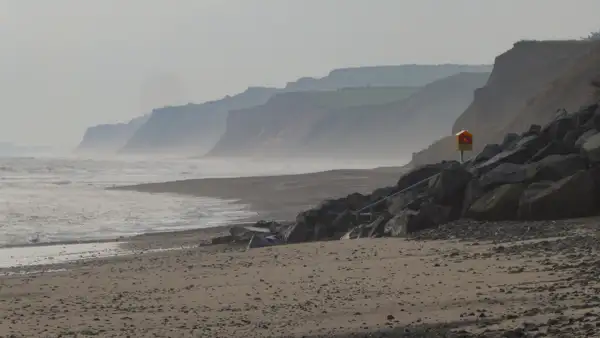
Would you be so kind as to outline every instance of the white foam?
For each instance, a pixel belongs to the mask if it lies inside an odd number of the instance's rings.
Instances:
[[[119,243],[112,242],[106,243],[73,244],[65,245],[30,246],[24,247],[0,248],[0,268],[9,268],[22,267],[34,265],[42,265],[63,263],[78,260],[106,257],[128,254],[132,252],[120,249]]]

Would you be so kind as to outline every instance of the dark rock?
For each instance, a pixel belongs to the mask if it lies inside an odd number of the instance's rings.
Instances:
[[[551,122],[544,128],[543,132],[547,134],[550,140],[556,140],[558,141],[563,139],[567,132],[576,128],[576,121],[571,115],[562,114]]]
[[[503,150],[501,146],[497,144],[489,144],[484,147],[484,148],[480,153],[475,156],[472,162],[472,164],[480,163],[488,160],[492,158],[502,152],[502,150]]]
[[[587,106],[572,114],[575,120],[578,127],[589,126],[589,130],[590,129],[600,123],[600,118],[595,122],[592,118],[596,116],[600,116],[600,109],[596,103],[591,105]]]
[[[353,213],[347,210],[338,215],[331,223],[330,227],[331,231],[326,235],[331,236],[335,236],[340,233],[344,233],[348,231],[351,227],[355,225],[356,217]]]
[[[518,134],[514,133],[510,133],[506,134],[500,146],[502,150],[506,150],[510,149],[519,141],[520,137]]]
[[[254,233],[253,231],[246,229],[246,227],[242,226],[235,226],[229,229],[230,233],[231,241],[236,242],[248,242],[252,237]]]
[[[536,124],[532,124],[528,130],[529,131],[524,132],[522,136],[522,137],[526,137],[540,134],[542,130],[542,128],[540,125]]]
[[[471,205],[486,192],[481,186],[479,179],[472,179],[467,185],[465,189],[462,208],[461,209],[461,216],[464,216]]]
[[[442,171],[442,169],[457,165],[461,165],[458,162],[452,161],[450,162],[444,162],[436,164],[428,165],[421,166],[414,169],[409,172],[401,177],[397,183],[397,187],[398,191],[408,188],[433,176],[437,174]]]
[[[412,189],[398,194],[392,197],[387,201],[388,207],[388,212],[393,215],[396,215],[421,196],[423,196],[424,190],[422,189]]]
[[[530,165],[509,163],[502,163],[484,174],[479,179],[480,187],[486,191],[499,185],[520,183],[532,180],[536,174],[535,167]]]
[[[407,209],[395,216],[386,223],[384,229],[384,234],[388,236],[397,237],[404,236],[411,233],[431,228],[449,221],[450,208],[432,203],[429,203],[421,207],[421,209],[417,211]]]
[[[471,205],[466,213],[466,216],[478,220],[488,220],[493,221],[510,220],[516,217],[519,204],[520,198],[526,186],[527,185],[518,183],[516,184],[506,184],[489,191],[479,198]]]
[[[220,244],[227,244],[233,242],[233,237],[230,235],[223,235],[225,236],[221,236],[213,237],[211,240],[211,244],[215,245]]]
[[[432,197],[435,202],[441,204],[450,204],[457,199],[457,196],[462,196],[467,183],[471,180],[473,174],[461,167],[450,168],[442,170],[438,175],[431,179],[430,178],[428,195]]]
[[[527,163],[530,163],[539,161],[550,155],[565,155],[577,152],[575,148],[566,144],[566,143],[562,141],[558,141],[554,140],[549,143],[549,144],[540,150],[534,155],[530,159]]]
[[[346,208],[352,210],[357,210],[365,206],[370,203],[370,200],[368,196],[363,195],[359,193],[355,193],[348,195],[345,199],[346,204]]]
[[[588,138],[585,142],[582,147],[582,151],[591,162],[596,163],[600,162],[600,132]]]
[[[563,138],[563,142],[567,147],[576,148],[575,144],[577,140],[581,137],[584,132],[584,130],[580,128],[577,129],[569,130],[565,135]]]
[[[386,223],[393,217],[390,214],[386,213],[377,218],[374,222],[370,223],[367,228],[369,229],[369,231],[367,235],[369,237],[379,237],[383,235],[384,233]]]
[[[479,175],[484,173],[490,170],[503,163],[524,164],[534,153],[529,149],[525,147],[520,147],[513,149],[507,150],[500,153],[489,160],[481,164],[474,167],[474,172]]]
[[[263,234],[254,234],[249,242],[246,249],[259,248],[280,245],[284,243],[276,237],[272,235],[268,236]]]
[[[524,191],[519,203],[518,214],[518,218],[524,220],[541,220],[571,218],[587,216],[593,214],[596,202],[594,180],[589,171],[582,170],[571,176],[562,179],[556,182],[552,182],[548,181],[533,183]]]
[[[535,163],[530,164],[529,166],[535,168],[530,171],[535,173],[534,181],[555,181],[572,175],[581,170],[587,169],[587,162],[585,158],[578,154],[570,154],[566,155],[550,155]]]
[[[308,225],[304,222],[297,222],[282,230],[281,236],[282,240],[286,243],[297,243],[306,242],[309,238],[309,233]]]
[[[585,132],[582,132],[581,136],[575,141],[574,146],[576,148],[582,148],[582,146],[586,143],[588,139],[597,134],[598,134],[598,131],[594,129],[591,129]]]

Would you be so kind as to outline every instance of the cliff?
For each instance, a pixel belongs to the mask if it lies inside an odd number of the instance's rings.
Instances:
[[[136,130],[148,120],[149,115],[146,115],[133,119],[127,123],[103,124],[87,128],[82,139],[75,152],[108,153],[114,153],[123,146],[136,131]]]
[[[293,82],[288,83],[285,88],[286,91],[302,91],[309,90],[313,91],[318,90],[330,91],[346,87],[421,87],[435,81],[458,73],[469,72],[490,72],[492,68],[490,65],[468,65],[452,64],[430,65],[397,65],[365,67],[345,68],[333,70],[326,76],[322,78],[315,78],[305,77]]]
[[[348,68],[334,70],[322,78],[303,78],[287,84],[285,88],[268,88],[252,87],[240,94],[201,104],[192,104],[154,109],[147,122],[133,130],[125,125],[105,125],[89,130],[90,134],[80,148],[100,150],[104,152],[112,152],[118,148],[120,153],[128,154],[135,153],[171,153],[202,155],[212,148],[224,132],[228,112],[262,105],[276,93],[297,92],[334,91],[345,88],[383,87],[387,88],[402,87],[418,87],[444,77],[465,71],[484,72],[490,69],[490,65],[409,65]],[[349,106],[358,103],[365,104],[374,104],[383,102],[376,95],[387,95],[382,88],[367,98],[356,96],[351,91],[345,92],[348,97],[341,101],[335,98],[339,102],[346,102]],[[322,100],[329,99],[325,96]]]
[[[466,128],[474,134],[475,152],[480,151],[486,144],[501,142],[505,134],[511,132],[521,132],[532,124],[545,124],[553,118],[557,110],[562,108],[573,110],[595,100],[597,94],[594,87],[590,85],[591,81],[599,76],[600,64],[600,41],[523,41],[515,44],[513,48],[497,57],[495,61],[493,70],[486,85],[475,92],[473,103],[458,117],[451,130],[452,134]],[[455,159],[457,156],[453,137],[446,137],[414,155],[413,164],[435,163],[441,160]]]
[[[279,89],[271,88],[253,87],[235,96],[228,96],[220,100],[207,102],[202,104],[189,104],[182,106],[171,106],[153,110],[148,121],[139,128],[119,151],[121,153],[171,153],[202,154],[212,148],[224,131],[228,111],[263,104]]]
[[[208,154],[212,156],[247,156],[262,155],[281,156],[292,150],[298,150],[298,146],[305,142],[308,135],[333,111],[359,106],[365,103],[387,103],[410,96],[419,89],[411,87],[366,87],[364,88],[347,88],[334,91],[312,92],[302,91],[277,94],[264,105],[242,110],[232,111],[228,114],[226,131],[213,149]]]
[[[461,73],[441,79],[418,89],[409,87],[379,88],[368,88],[327,92],[286,93],[277,95],[264,105],[246,110],[230,112],[225,133],[209,155],[217,156],[343,156],[356,158],[394,156],[409,156],[412,148],[429,142],[443,130],[448,130],[457,116],[472,102],[474,90],[484,85],[490,73]],[[337,104],[322,104],[333,101]]]

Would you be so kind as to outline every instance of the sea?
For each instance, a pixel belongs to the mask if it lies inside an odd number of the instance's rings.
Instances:
[[[303,159],[282,161],[261,159],[225,159],[141,157],[129,158],[91,158],[71,156],[37,156],[33,157],[0,157],[0,247],[31,244],[110,239],[141,234],[202,228],[227,224],[255,215],[249,207],[234,200],[223,200],[212,198],[109,190],[105,188],[114,186],[197,178],[257,176],[306,173],[339,168],[372,168],[383,164],[360,161],[312,160]]]

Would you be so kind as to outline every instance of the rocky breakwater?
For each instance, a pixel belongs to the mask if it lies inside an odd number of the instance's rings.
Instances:
[[[600,213],[600,108],[597,103],[571,113],[560,111],[554,119],[545,126],[533,125],[523,134],[508,133],[501,144],[489,144],[479,153],[464,163],[449,161],[417,167],[402,176],[395,186],[376,189],[371,195],[352,194],[347,197],[325,201],[315,208],[301,212],[291,224],[263,223],[269,233],[277,238],[278,242],[293,243],[313,241],[392,236],[401,237],[463,218],[485,221],[519,220],[524,221],[563,219],[592,216]]]

